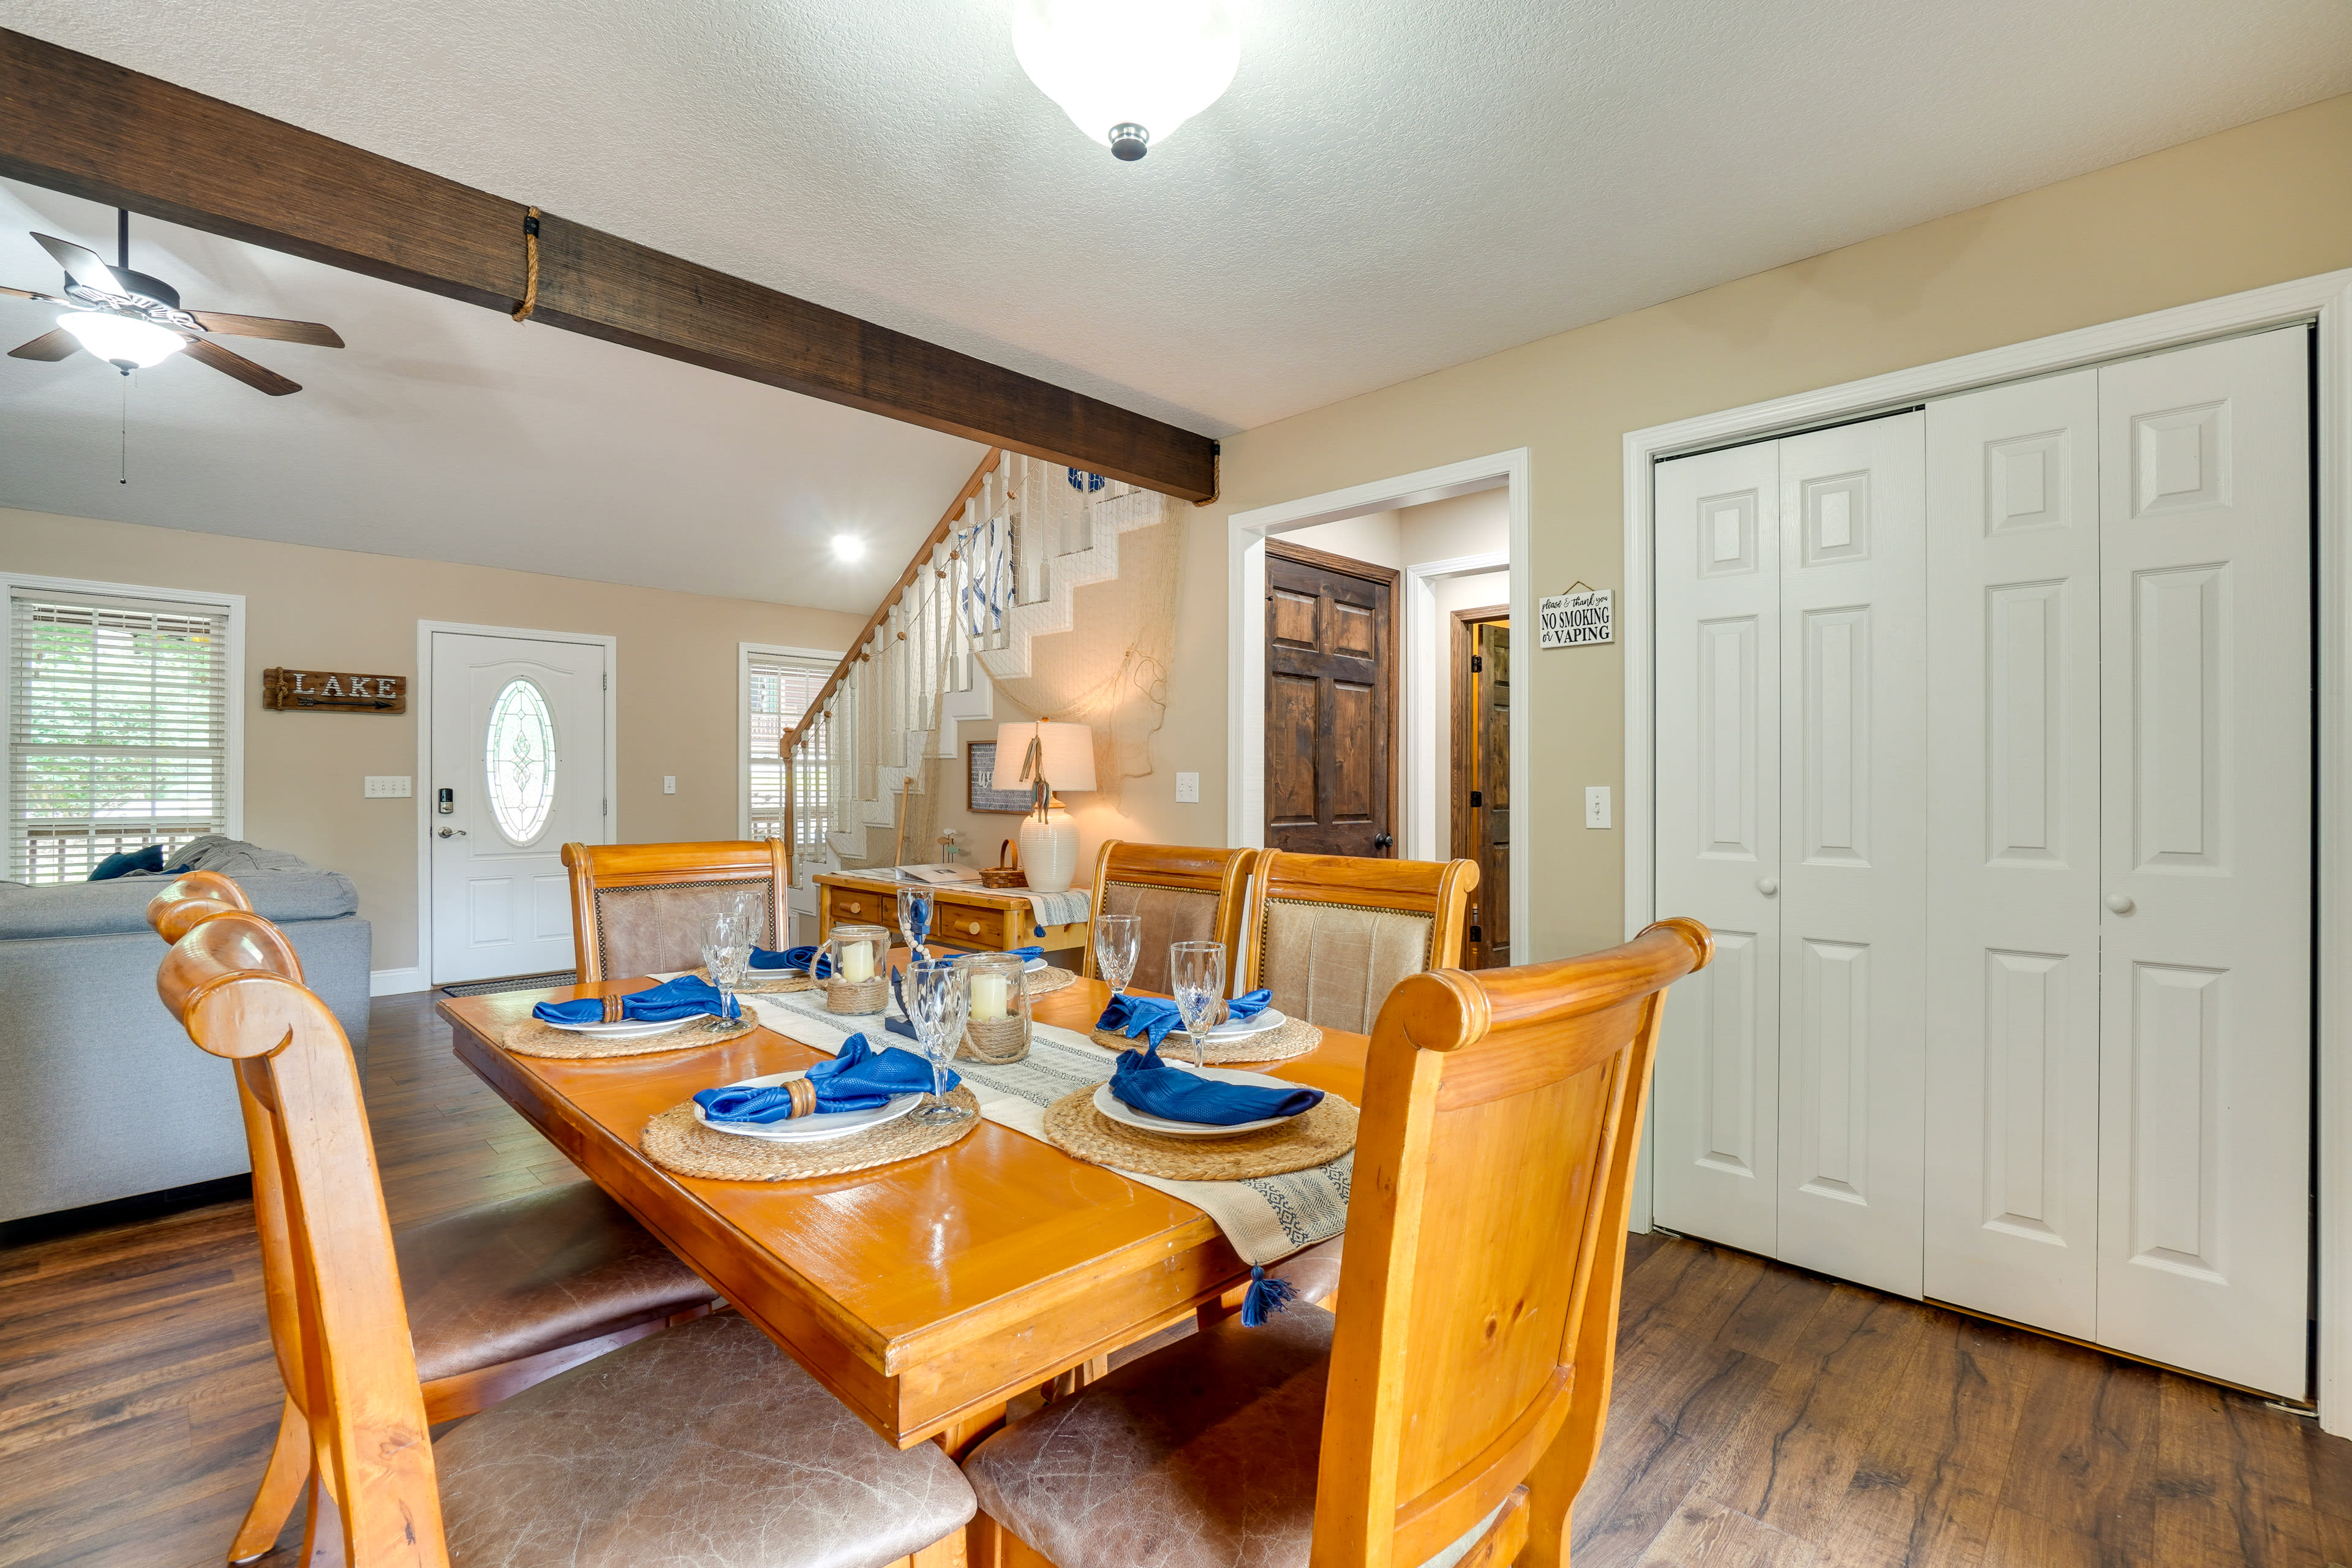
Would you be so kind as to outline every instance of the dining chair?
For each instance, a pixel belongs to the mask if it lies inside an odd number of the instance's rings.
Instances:
[[[1430,862],[1265,851],[1254,869],[1242,979],[1233,987],[1236,994],[1263,987],[1272,991],[1272,1006],[1324,1027],[1355,1033],[1369,1032],[1392,986],[1412,973],[1456,965],[1460,959],[1467,897],[1479,879],[1475,860]]]
[[[251,912],[226,909],[189,925],[162,961],[158,993],[199,1047],[234,1062],[252,1156],[272,1344],[305,1449],[310,1510],[301,1562],[340,1542],[346,1568],[877,1568],[904,1563],[958,1531],[973,1513],[971,1491],[939,1447],[894,1450],[739,1313],[715,1313],[651,1334],[512,1396],[432,1441],[392,1232],[351,1051],[332,1012],[300,983],[293,952],[275,925]]]
[[[1382,1006],[1368,1050],[1341,1313],[1282,1311],[1254,1329],[1231,1320],[1137,1361],[1007,1426],[966,1458],[999,1568],[1117,1568],[1145,1562],[1178,1568],[1386,1568],[1472,1563],[1566,1564],[1570,1510],[1598,1450],[1609,1403],[1630,1190],[1666,985],[1709,962],[1712,935],[1693,920],[1661,921],[1622,946],[1572,960],[1498,971],[1443,970],[1405,979]]]
[[[789,947],[790,850],[780,838],[756,840],[626,845],[564,844],[561,857],[570,874],[576,965],[581,984],[695,969],[700,963],[703,923],[734,894],[757,891],[765,917],[762,947]]]
[[[394,1233],[394,1248],[426,1418],[435,1424],[468,1415],[581,1363],[709,1310],[713,1290],[593,1184],[580,1182],[473,1206]],[[311,1463],[308,1423],[289,1396],[269,1465],[230,1556],[237,1562],[267,1552],[299,1496]],[[167,883],[148,906],[149,922],[168,943],[217,917],[233,913],[257,919],[239,885],[217,872],[196,871]],[[273,1291],[291,1289],[274,1233],[285,1200],[276,1148],[256,1135],[248,1105],[247,1128],[257,1218],[265,1242],[265,1271]],[[285,979],[301,984],[301,965],[272,925],[269,940],[256,938]]]
[[[1170,991],[1169,948],[1177,942],[1215,941],[1225,949],[1227,976],[1237,978],[1237,945],[1244,908],[1246,881],[1259,851],[1171,846],[1110,839],[1100,846],[1092,891],[1092,921],[1108,915],[1136,915],[1141,922],[1139,957],[1129,984],[1138,991],[1167,994]],[[1082,970],[1086,979],[1099,977],[1091,921]]]

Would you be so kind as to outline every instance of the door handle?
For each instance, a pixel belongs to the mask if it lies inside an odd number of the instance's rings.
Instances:
[[[1776,879],[1768,877],[1758,879],[1756,888],[1759,894],[1769,898],[1777,894],[1779,885]]]
[[[2136,907],[2135,900],[2122,893],[2112,893],[2105,898],[2105,901],[2108,910],[2119,915],[2127,915],[2133,912]]]
[[[1376,836],[1373,841],[1373,847],[1378,848],[1388,848],[1392,847],[1394,843],[1393,834],[1384,832]]]
[[[438,830],[438,837],[445,839],[456,837],[467,837],[467,830],[444,826]]]

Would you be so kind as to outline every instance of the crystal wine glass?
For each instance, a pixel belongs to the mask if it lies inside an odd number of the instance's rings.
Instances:
[[[735,992],[747,977],[756,926],[753,919],[739,909],[714,914],[707,921],[700,945],[706,973],[721,995],[721,1015],[707,1022],[703,1027],[723,1031],[734,1027]]]
[[[1205,1043],[1210,1030],[1221,1021],[1225,984],[1223,946],[1215,942],[1181,942],[1171,944],[1170,954],[1170,984],[1186,1032],[1192,1044],[1195,1068],[1205,1067]]]
[[[929,957],[927,940],[931,931],[935,910],[933,895],[928,888],[913,885],[901,888],[897,893],[897,909],[900,932],[913,960],[923,961]]]
[[[933,1088],[928,1102],[910,1113],[913,1121],[933,1124],[961,1121],[971,1113],[948,1101],[947,1072],[964,1033],[970,1006],[969,970],[953,959],[919,959],[910,962],[904,984],[907,1008],[924,1056],[932,1067]]]
[[[1122,995],[1132,976],[1139,955],[1141,921],[1137,915],[1103,914],[1095,921],[1094,939],[1098,969],[1114,996]]]

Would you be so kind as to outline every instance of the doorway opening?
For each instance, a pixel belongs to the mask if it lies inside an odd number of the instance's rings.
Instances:
[[[1450,610],[1449,722],[1444,726],[1451,797],[1451,855],[1476,862],[1481,876],[1471,896],[1462,963],[1467,969],[1507,967],[1511,963],[1509,909],[1509,725],[1511,634],[1507,604]],[[1484,586],[1481,578],[1448,585],[1475,593]]]

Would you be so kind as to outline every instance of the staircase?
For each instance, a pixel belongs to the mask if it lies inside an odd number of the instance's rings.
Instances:
[[[1034,638],[1072,629],[1076,589],[1118,576],[1119,535],[1165,520],[1166,497],[1116,481],[1000,449],[982,460],[809,708],[801,723],[779,743],[787,763],[786,831],[792,844],[795,910],[814,910],[814,876],[829,870],[895,864],[903,795],[925,793],[943,772],[929,763],[960,755],[958,724],[1028,717],[1003,710],[994,682],[1027,678]]]

